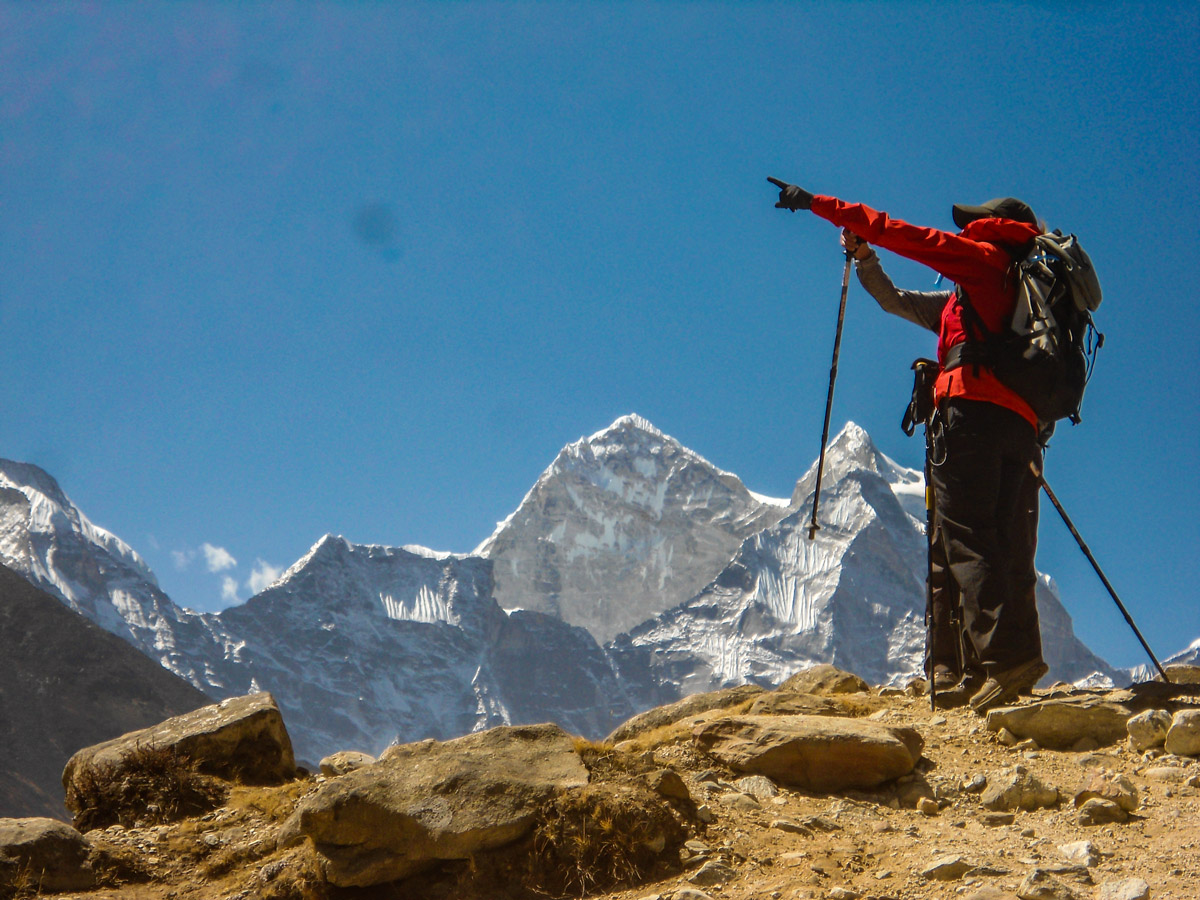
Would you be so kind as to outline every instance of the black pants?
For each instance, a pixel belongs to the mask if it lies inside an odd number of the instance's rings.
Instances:
[[[930,665],[966,672],[981,669],[990,673],[1042,656],[1036,597],[1036,551],[1039,485],[1029,463],[1042,464],[1035,429],[1017,413],[987,402],[953,399],[943,402],[936,427],[931,481],[934,489],[935,527],[931,545],[932,631]],[[952,622],[956,610],[961,612],[961,633]],[[960,643],[965,660],[958,661]]]

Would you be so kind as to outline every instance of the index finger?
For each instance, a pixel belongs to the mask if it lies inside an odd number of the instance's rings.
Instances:
[[[790,185],[788,183],[776,178],[768,176],[767,180],[774,185],[782,190]]]

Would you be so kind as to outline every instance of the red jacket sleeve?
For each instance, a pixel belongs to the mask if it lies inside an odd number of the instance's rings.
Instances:
[[[968,239],[952,232],[913,225],[861,204],[846,203],[834,197],[817,195],[812,200],[812,212],[836,225],[848,229],[863,240],[928,266],[969,290],[972,282],[983,276],[994,278],[996,272],[1004,272],[1012,264],[1012,257],[1006,250],[995,244]]]

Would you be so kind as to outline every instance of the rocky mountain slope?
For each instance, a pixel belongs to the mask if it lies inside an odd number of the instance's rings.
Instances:
[[[77,819],[85,833],[36,821],[0,820],[0,896],[36,896],[35,869],[44,884],[68,885],[77,900],[335,900],[528,900],[565,897],[631,900],[1193,900],[1200,883],[1200,669],[1173,669],[1176,685],[1146,684],[1130,691],[1088,691],[1061,685],[981,719],[966,709],[932,712],[919,681],[902,688],[871,688],[855,675],[824,666],[795,673],[776,691],[737,689],[695,697],[636,717],[603,743],[577,740],[553,725],[496,728],[455,740],[396,746],[377,759],[343,753],[322,761],[322,774],[277,772],[248,784],[237,776],[236,751],[252,737],[266,760],[290,759],[286,730],[269,696],[232,701],[77,754],[68,773]],[[189,748],[187,759],[209,774],[203,804],[191,811],[170,812],[170,782],[148,777],[135,747]],[[93,772],[100,759],[110,760],[107,785],[139,787],[112,791]]]
[[[564,447],[514,512],[475,552],[495,562],[496,596],[501,605],[542,611],[587,629],[601,644],[696,595],[727,562],[745,538],[776,522],[787,513],[787,503],[753,495],[735,475],[722,471],[636,415],[621,417],[608,428]]]
[[[536,612],[505,613],[492,598],[491,562],[482,558],[433,552],[419,547],[395,548],[352,544],[339,537],[326,536],[265,591],[213,617],[237,642],[209,666],[224,696],[259,689],[273,692],[289,719],[301,758],[315,759],[341,746],[377,753],[394,741],[429,737],[445,739],[501,723],[554,720],[582,734],[602,734],[631,711],[600,648],[585,631]]]
[[[0,719],[0,816],[37,815],[64,818],[61,777],[66,760],[78,749],[210,703],[209,698],[126,643],[64,606],[58,599],[38,589],[14,571],[0,565]]]

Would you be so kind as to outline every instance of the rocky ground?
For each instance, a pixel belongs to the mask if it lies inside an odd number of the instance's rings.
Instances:
[[[166,824],[127,823],[95,828],[83,836],[99,886],[53,894],[83,900],[230,900],[246,898],[447,898],[524,898],[585,893],[606,900],[816,900],[963,898],[970,900],[1195,900],[1200,894],[1200,749],[1183,730],[1162,747],[1167,726],[1200,712],[1200,685],[1089,693],[1060,686],[986,719],[964,709],[932,711],[920,691],[859,691],[827,681],[768,692],[739,689],[641,717],[601,745],[575,740],[574,749],[587,765],[590,791],[608,790],[637,815],[598,802],[582,820],[560,805],[557,832],[541,829],[493,850],[480,849],[407,878],[366,887],[335,887],[325,877],[336,865],[313,848],[316,801],[331,794],[339,827],[352,830],[342,782],[368,784],[361,758],[341,761],[350,775],[306,775],[274,786],[233,785],[217,808]],[[765,727],[822,720],[878,727],[900,759],[911,728],[924,740],[908,772],[873,786],[811,787],[859,746],[846,744],[825,762],[795,757],[772,777],[747,773],[772,767]],[[42,896],[28,867],[11,878],[10,897]],[[441,744],[400,750],[405,767],[415,771]],[[473,776],[457,769],[435,791],[453,792]],[[739,746],[724,740],[731,716],[740,716]],[[854,759],[853,772],[883,764],[875,756]],[[667,817],[651,808],[650,795],[670,801]],[[370,845],[378,822],[352,839]],[[629,878],[618,890],[603,890],[606,880]],[[636,840],[621,842],[621,830],[641,830]],[[565,849],[567,835],[578,845],[574,857]]]

